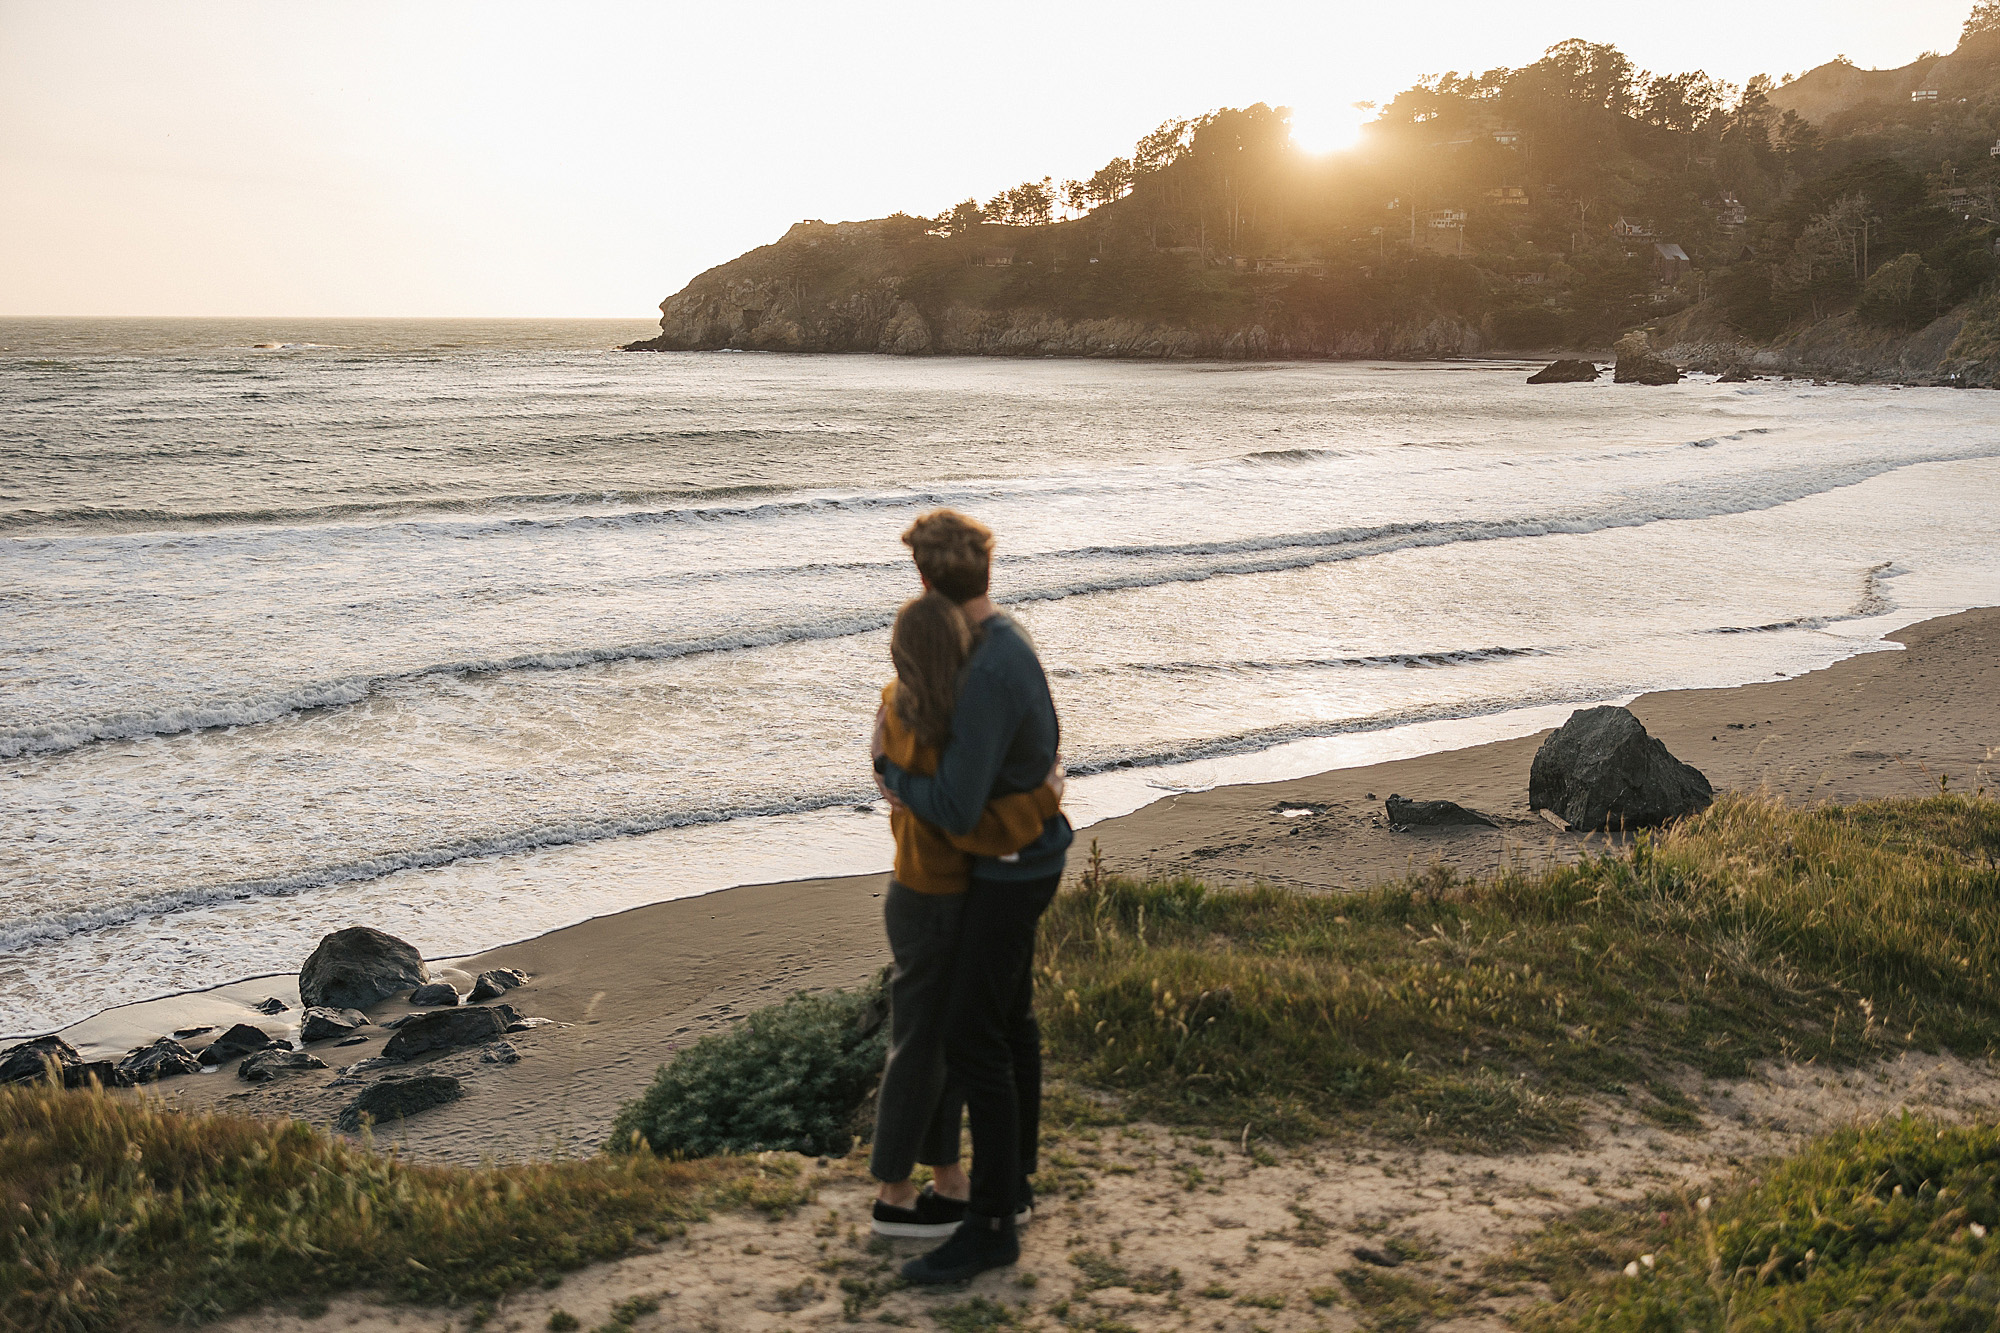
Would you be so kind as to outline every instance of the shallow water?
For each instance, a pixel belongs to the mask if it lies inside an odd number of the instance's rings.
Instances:
[[[1158,769],[1166,785],[1304,772],[1305,740],[1441,726],[1530,708],[1795,673],[1873,645],[1888,626],[1995,600],[2000,578],[2000,399],[1990,394],[1789,384],[1527,387],[1518,365],[1178,365],[611,353],[643,325],[428,323],[0,324],[0,1031],[39,1030],[115,1002],[295,966],[322,931],[357,919],[398,929],[431,953],[464,952],[637,901],[749,880],[887,864],[862,745],[886,662],[885,624],[914,581],[896,534],[936,503],[969,509],[1001,532],[996,587],[1040,643],[1063,716],[1080,808],[1122,810],[1151,790],[1128,775]]]

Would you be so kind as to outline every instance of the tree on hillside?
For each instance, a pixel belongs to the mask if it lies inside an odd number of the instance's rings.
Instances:
[[[932,230],[947,235],[957,235],[971,230],[984,220],[984,215],[976,200],[968,198],[932,220]]]
[[[1973,38],[2000,31],[2000,0],[1980,0],[1974,6],[1962,27],[1961,44]]]
[[[994,196],[985,206],[983,213],[986,220],[1020,226],[1046,225],[1052,221],[1056,198],[1052,178],[1045,177],[1039,182],[1026,182]]]

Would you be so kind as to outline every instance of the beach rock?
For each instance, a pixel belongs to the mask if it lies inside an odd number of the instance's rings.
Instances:
[[[344,1077],[355,1078],[382,1069],[399,1067],[403,1062],[382,1055],[361,1060],[342,1068],[339,1073]]]
[[[30,1084],[46,1081],[49,1073],[48,1066],[53,1063],[57,1080],[67,1084],[72,1076],[71,1072],[83,1064],[75,1048],[59,1036],[49,1035],[13,1046],[0,1054],[0,1084]]]
[[[1389,823],[1394,826],[1413,827],[1473,826],[1498,827],[1491,820],[1448,800],[1413,801],[1392,793],[1387,799],[1385,807]]]
[[[348,1008],[313,1007],[305,1010],[301,1022],[300,1041],[306,1043],[351,1036],[359,1027],[369,1025],[367,1018],[359,1010]]]
[[[335,1042],[336,1047],[347,1047],[364,1044],[370,1039],[364,1035],[354,1035]]]
[[[300,971],[300,993],[305,1006],[364,1009],[429,981],[429,972],[416,949],[400,939],[369,927],[350,927],[323,937]]]
[[[215,1030],[214,1025],[199,1025],[175,1030],[172,1034],[174,1038],[183,1040],[204,1034]]]
[[[1718,383],[1741,383],[1754,381],[1756,374],[1742,363],[1736,363],[1729,366],[1718,378]]]
[[[542,1017],[519,1018],[508,1024],[504,1030],[506,1034],[512,1035],[530,1031],[538,1027],[557,1025],[555,1020]]]
[[[1700,811],[1713,800],[1713,790],[1702,772],[1674,758],[1661,741],[1650,736],[1636,717],[1624,707],[1602,706],[1578,711],[1544,741],[1532,760],[1529,789],[1530,807],[1554,812],[1574,829],[1627,829],[1653,826]]]
[[[1647,385],[1665,385],[1679,382],[1681,375],[1676,366],[1654,354],[1644,334],[1634,332],[1626,335],[1617,342],[1614,349],[1616,356],[1614,382]]]
[[[235,1024],[198,1054],[202,1065],[218,1065],[232,1059],[259,1051],[275,1048],[290,1049],[290,1043],[277,1041],[261,1029],[248,1024]]]
[[[412,1016],[399,1027],[384,1049],[385,1057],[404,1061],[434,1051],[487,1042],[502,1035],[509,1025],[519,1021],[519,1015],[506,1004],[468,1006]]]
[[[408,1001],[413,1005],[423,1007],[456,1006],[461,1000],[454,986],[447,982],[439,981],[420,986],[411,993]]]
[[[277,997],[267,997],[251,1006],[255,1011],[268,1016],[286,1012],[290,1009],[289,1005]]]
[[[469,995],[471,1002],[482,1002],[496,998],[525,983],[527,979],[526,974],[514,969],[492,969],[479,974]]]
[[[135,1086],[134,1078],[109,1061],[82,1062],[65,1072],[65,1086],[72,1088],[87,1087],[94,1079],[98,1086],[105,1088]]]
[[[1599,378],[1600,371],[1593,361],[1579,359],[1558,359],[1527,379],[1528,384],[1592,382]]]
[[[510,1064],[518,1063],[522,1057],[520,1052],[512,1043],[502,1040],[493,1043],[482,1050],[480,1058],[482,1063],[499,1064]]]
[[[269,1081],[282,1072],[327,1068],[326,1063],[314,1055],[300,1051],[271,1049],[248,1056],[238,1067],[237,1076],[245,1081],[258,1082]]]
[[[193,1053],[173,1038],[164,1037],[130,1052],[118,1067],[137,1083],[152,1082],[164,1077],[200,1073],[201,1066]]]
[[[462,1086],[457,1078],[445,1075],[428,1074],[386,1078],[364,1089],[336,1118],[336,1127],[345,1132],[358,1132],[365,1116],[376,1123],[400,1119],[454,1100],[462,1095]]]

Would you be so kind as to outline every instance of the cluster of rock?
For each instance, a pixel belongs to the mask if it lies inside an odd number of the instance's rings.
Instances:
[[[1661,825],[1702,811],[1713,801],[1713,789],[1702,772],[1674,757],[1626,707],[1602,706],[1577,711],[1542,743],[1532,761],[1529,779],[1529,808],[1546,813],[1565,829],[1618,832]],[[1495,820],[1447,800],[1413,801],[1393,793],[1384,805],[1387,823],[1397,829],[1456,826],[1498,827]]]
[[[410,1073],[402,1067],[409,1061],[452,1050],[486,1044],[483,1062],[510,1065],[522,1058],[517,1048],[500,1038],[548,1022],[523,1018],[511,1005],[489,1002],[523,985],[527,975],[512,969],[482,971],[464,997],[449,980],[434,980],[414,946],[369,927],[352,927],[323,937],[301,969],[298,1045],[251,1023],[235,1023],[216,1036],[214,1026],[182,1029],[133,1050],[119,1062],[88,1062],[60,1035],[43,1036],[0,1052],[0,1084],[52,1081],[66,1087],[129,1087],[213,1068],[237,1059],[237,1077],[250,1083],[268,1082],[288,1073],[330,1068],[324,1059],[299,1047],[310,1045],[356,1045],[369,1040],[360,1030],[373,1026],[364,1010],[395,997],[429,1009],[381,1024],[393,1032],[379,1057],[348,1066],[332,1086],[360,1084],[362,1074],[383,1072],[337,1114],[335,1125],[350,1132],[369,1122],[400,1118],[460,1096],[460,1080],[438,1072]],[[250,1007],[267,1017],[291,1012],[291,1006],[273,996]]]
[[[1674,363],[1663,358],[1654,352],[1645,334],[1635,331],[1620,338],[1614,347],[1616,362],[1614,369],[1614,382],[1622,384],[1664,385],[1678,383],[1682,374]]]

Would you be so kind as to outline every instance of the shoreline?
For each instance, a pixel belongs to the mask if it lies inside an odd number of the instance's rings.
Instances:
[[[662,1058],[787,993],[861,984],[887,961],[879,916],[885,873],[752,884],[630,908],[442,963],[438,970],[464,977],[489,967],[518,967],[531,981],[507,998],[522,1013],[555,1021],[512,1039],[524,1057],[517,1065],[480,1064],[476,1049],[441,1056],[425,1068],[461,1076],[468,1095],[449,1109],[400,1123],[394,1135],[407,1153],[426,1160],[516,1159],[594,1149],[620,1103],[637,1094]],[[1592,835],[1559,833],[1526,809],[1527,766],[1545,731],[1270,782],[1243,782],[1172,794],[1091,827],[1079,841],[1072,873],[1097,841],[1110,871],[1137,876],[1192,874],[1218,885],[1269,883],[1331,893],[1445,864],[1462,874],[1485,874],[1513,859],[1571,858],[1604,843]],[[1675,755],[1704,770],[1718,790],[1765,790],[1788,801],[1851,801],[1934,790],[1939,773],[1964,786],[2000,762],[2000,608],[1982,608],[1915,623],[1887,636],[1905,650],[1866,652],[1794,677],[1739,686],[1642,694],[1630,706]],[[217,1074],[169,1080],[150,1089],[171,1105],[326,1121],[342,1090],[324,1088],[337,1071],[313,1071],[259,1086],[239,1082],[226,1064]],[[1454,799],[1493,818],[1498,828],[1394,831],[1381,819],[1381,800],[1393,792],[1415,799]],[[156,1001],[113,1009],[64,1030],[80,1046],[136,1045],[159,1032]],[[200,994],[243,1007],[269,993],[296,1005],[296,977],[254,978]],[[322,1056],[337,1064],[374,1055],[387,1033],[375,1027],[366,1044]],[[393,1002],[372,1013],[378,1023],[410,1010]]]

